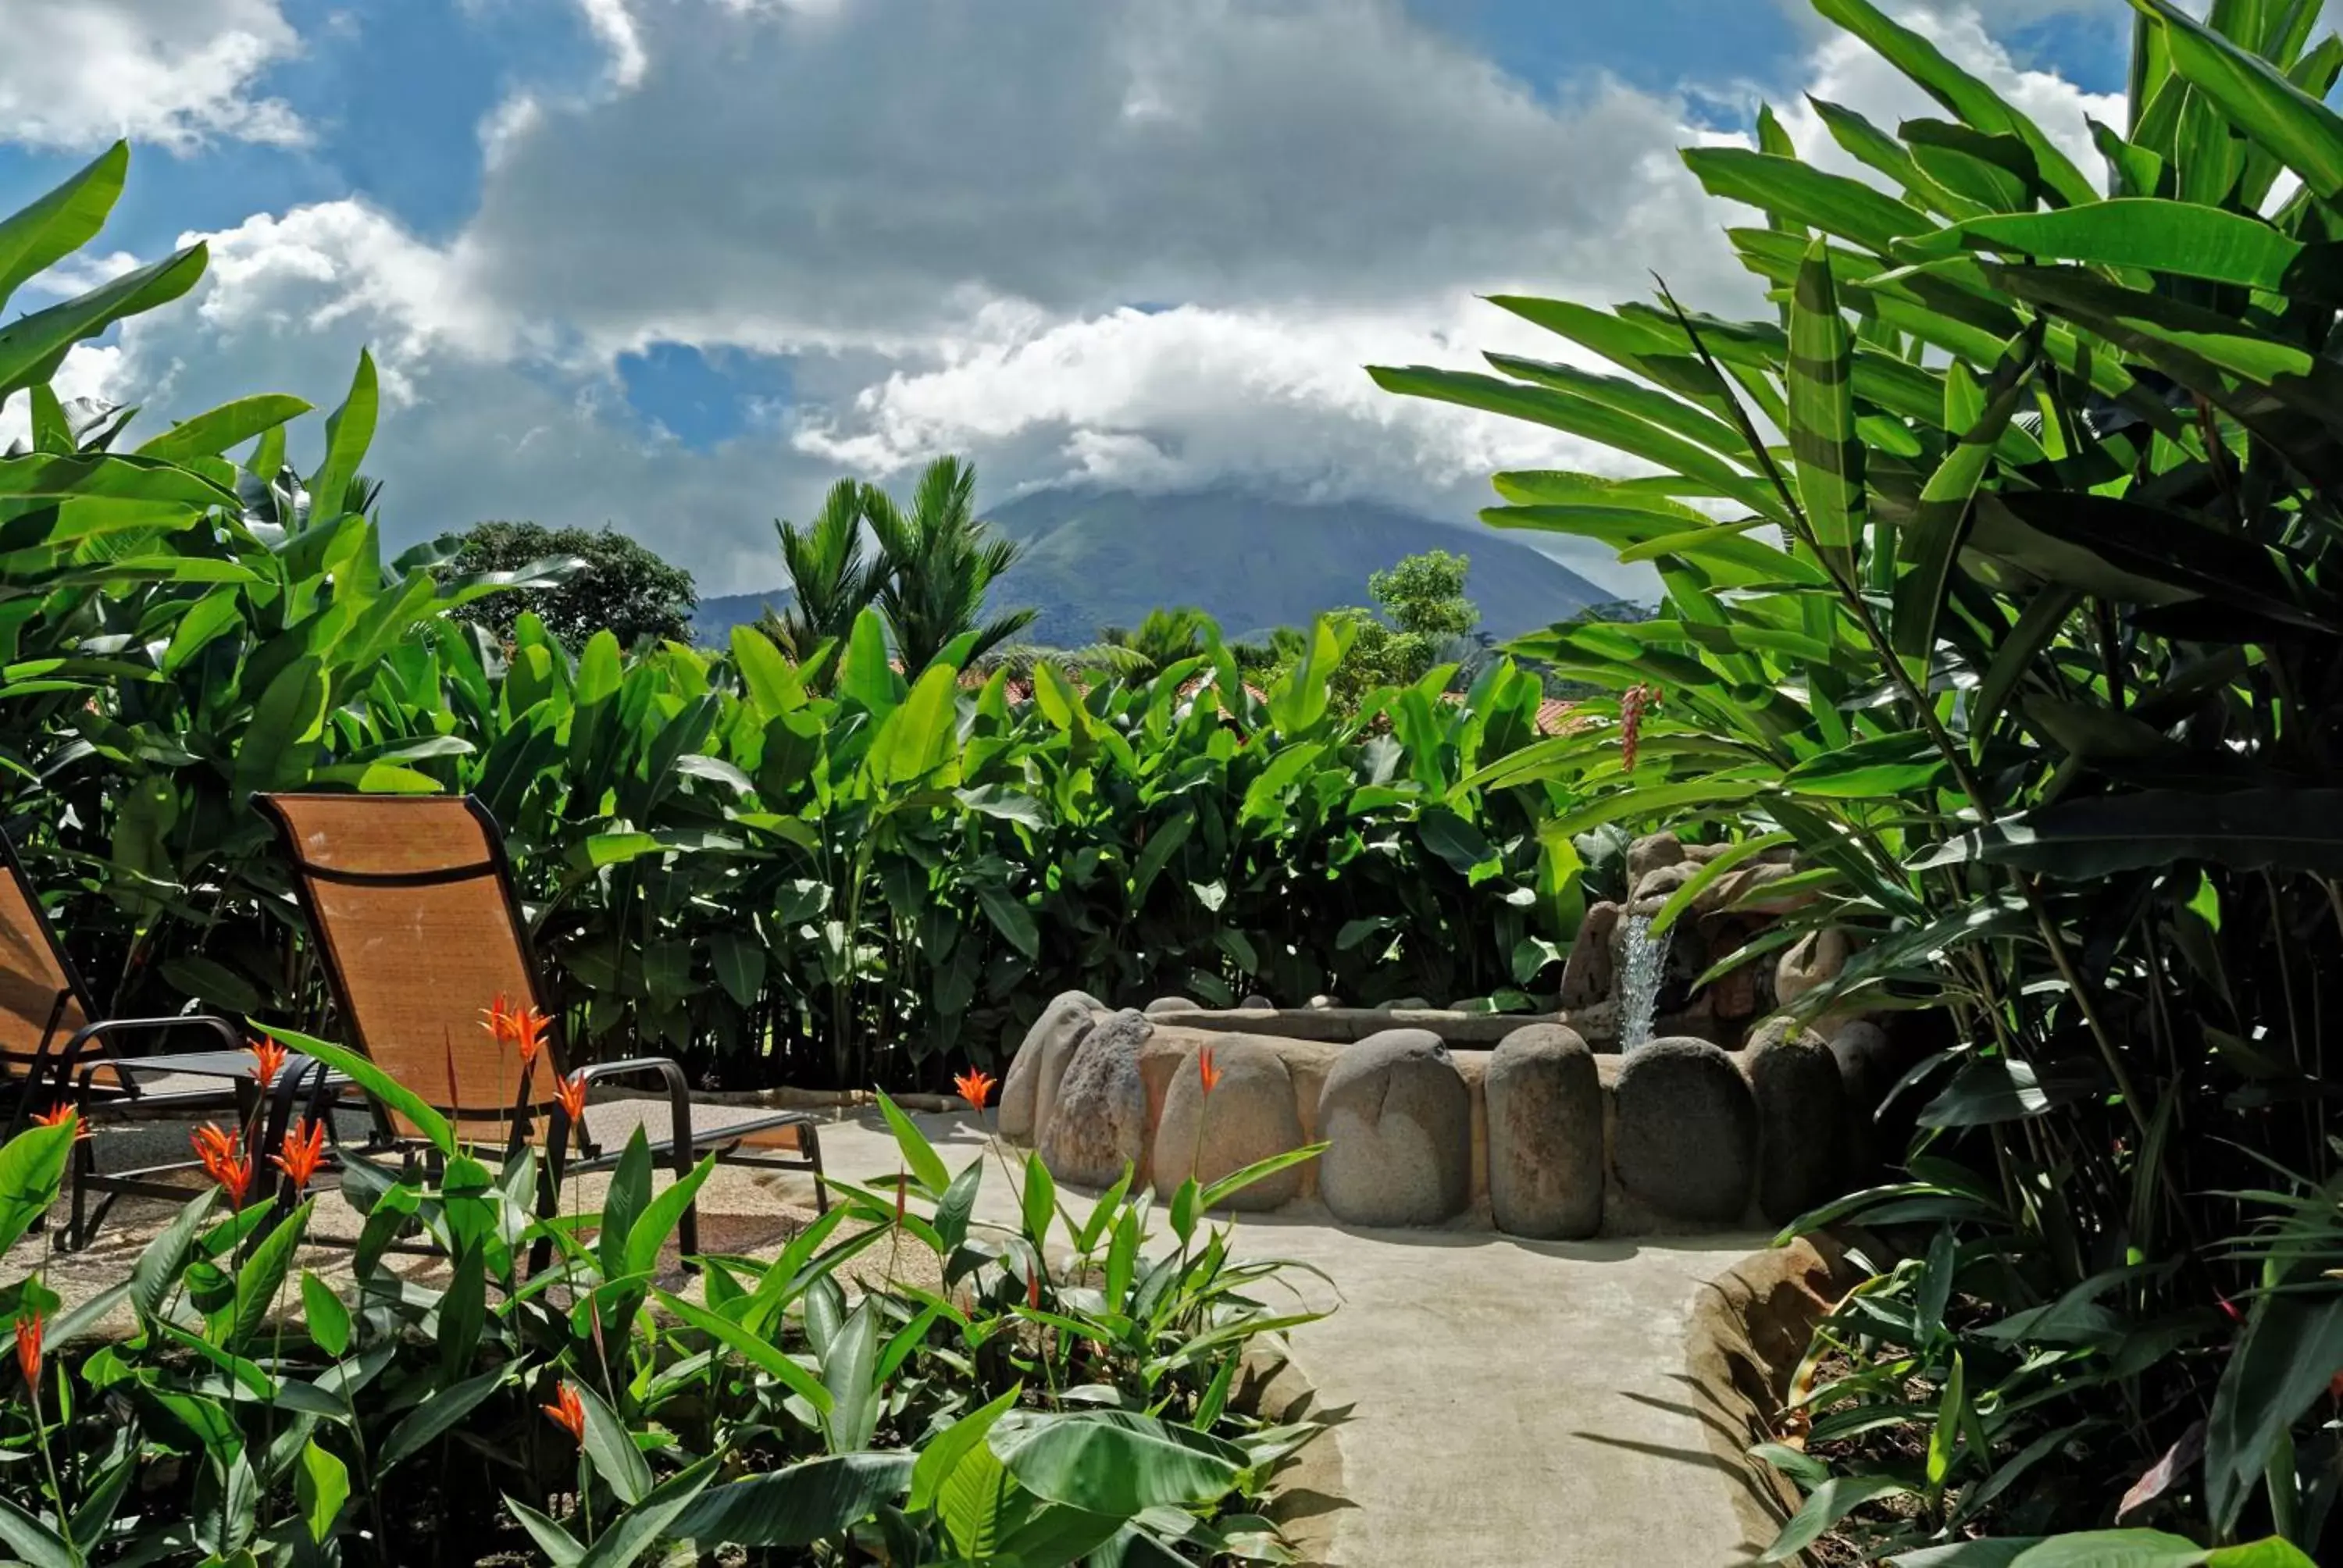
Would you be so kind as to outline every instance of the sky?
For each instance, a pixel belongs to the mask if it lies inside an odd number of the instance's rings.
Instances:
[[[379,363],[385,407],[367,473],[384,481],[385,532],[403,544],[495,517],[624,528],[694,572],[703,594],[768,589],[779,577],[771,519],[808,517],[841,474],[907,489],[920,464],[949,451],[975,460],[985,501],[1068,483],[1169,490],[1229,485],[1311,499],[1374,498],[1469,525],[1500,467],[1617,467],[1610,456],[1554,432],[1379,392],[1365,364],[1471,365],[1483,350],[1573,356],[1480,297],[1515,291],[1606,303],[1645,296],[1653,271],[1701,307],[1753,312],[1763,305],[1720,238],[1735,213],[1696,190],[1674,149],[1747,137],[1758,103],[1773,103],[1805,152],[1831,156],[1806,94],[1893,121],[1932,106],[1798,0],[5,0],[10,46],[0,57],[0,212],[14,211],[124,136],[134,145],[128,187],[104,236],[7,304],[15,315],[200,239],[211,266],[191,295],[73,352],[58,390],[141,407],[141,431],[256,391],[288,391],[317,404],[292,447],[306,466],[365,346]],[[1892,6],[2080,151],[2086,113],[2116,119],[2130,8],[2120,0],[1917,0]],[[1570,563],[1615,585],[1633,575],[1583,553]],[[0,410],[0,444],[24,428],[23,398]]]

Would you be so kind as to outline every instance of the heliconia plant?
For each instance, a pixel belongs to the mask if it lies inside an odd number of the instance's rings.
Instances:
[[[1039,1159],[1022,1155],[1018,1224],[1001,1229],[973,1218],[986,1158],[953,1175],[919,1128],[886,1100],[916,1205],[839,1180],[840,1202],[767,1257],[700,1257],[701,1291],[674,1289],[673,1230],[714,1161],[654,1191],[649,1147],[636,1131],[598,1211],[546,1203],[533,1143],[486,1162],[435,1111],[356,1053],[291,1034],[286,1041],[343,1071],[414,1125],[433,1158],[396,1168],[342,1147],[338,1194],[315,1192],[325,1129],[299,1128],[273,1159],[287,1184],[267,1201],[214,1150],[211,1181],[163,1225],[123,1280],[67,1309],[36,1273],[0,1287],[0,1316],[14,1324],[15,1393],[0,1405],[0,1446],[38,1461],[0,1467],[0,1543],[35,1568],[119,1562],[404,1563],[445,1552],[446,1542],[620,1567],[725,1548],[883,1550],[895,1560],[1045,1568],[1088,1562],[1292,1561],[1256,1501],[1315,1425],[1270,1423],[1237,1407],[1239,1365],[1316,1312],[1268,1302],[1282,1265],[1237,1260],[1202,1216],[1250,1181],[1316,1153],[1305,1149],[1184,1194],[1172,1210],[1179,1252],[1151,1258],[1150,1207],[1126,1179],[1085,1214],[1061,1202]],[[78,1128],[70,1120],[31,1128],[0,1148],[0,1251],[56,1202]],[[850,1296],[840,1271],[881,1241],[932,1251],[941,1292],[860,1271]],[[297,1269],[319,1203],[347,1206],[358,1226],[345,1268]],[[395,1265],[393,1248],[420,1248],[443,1261],[434,1285]]]
[[[1498,759],[1480,783],[1564,782],[1581,796],[1545,832],[1703,819],[1756,850],[1794,847],[1802,869],[1766,892],[1805,908],[1712,970],[1710,980],[1830,926],[1858,950],[1796,1004],[1802,1020],[1942,1008],[1946,1044],[1896,1088],[1902,1116],[1920,1123],[1903,1181],[1811,1219],[1865,1223],[1872,1279],[1827,1317],[1769,1461],[1805,1494],[1772,1555],[1788,1561],[1832,1530],[1844,1548],[1902,1563],[2298,1562],[2335,1553],[2338,1452],[2328,1382],[2343,1361],[2343,1225],[2334,1187],[2337,1084],[2321,1037],[2343,1002],[2333,948],[2343,871],[2343,379],[2335,365],[2343,120],[2328,106],[2343,58],[2315,3],[2138,0],[2125,123],[2087,125],[2094,166],[1872,0],[1815,0],[1815,9],[1906,76],[1936,110],[1891,127],[1825,101],[1814,117],[1856,174],[1828,170],[1767,110],[1750,146],[1702,146],[1683,156],[1705,189],[1756,216],[1726,231],[1773,308],[1757,320],[1708,315],[1670,293],[1613,307],[1520,296],[1494,302],[1566,343],[1567,362],[1493,354],[1489,369],[1380,368],[1385,387],[1542,423],[1609,447],[1624,475],[1502,473],[1487,522],[1595,540],[1658,572],[1667,598],[1651,622],[1557,627],[1521,647],[1617,694],[1614,720]],[[2129,1539],[2030,1540],[2099,1526],[2139,1527]],[[1738,859],[1721,857],[1673,898],[1687,902]]]

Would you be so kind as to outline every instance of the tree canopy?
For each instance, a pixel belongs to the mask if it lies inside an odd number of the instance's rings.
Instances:
[[[574,647],[606,628],[627,648],[647,640],[686,639],[697,598],[691,575],[614,528],[549,529],[530,521],[483,521],[461,535],[456,562],[467,571],[509,570],[552,557],[573,556],[587,565],[558,587],[496,594],[469,604],[459,613],[507,637],[521,612],[532,612],[564,643]]]

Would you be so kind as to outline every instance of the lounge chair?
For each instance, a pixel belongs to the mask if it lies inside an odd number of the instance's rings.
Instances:
[[[236,1112],[245,1108],[236,1086],[219,1076],[179,1071],[243,1057],[243,1042],[235,1026],[217,1017],[196,1015],[122,1019],[104,1017],[90,990],[55,934],[12,841],[0,832],[0,1105],[1,1141],[63,1105],[75,1105],[90,1124]],[[86,1141],[75,1148],[74,1216],[63,1238],[67,1248],[79,1245],[117,1195],[184,1196],[184,1189],[152,1180],[181,1165],[103,1174],[96,1171],[94,1144]],[[127,1050],[184,1030],[196,1032],[215,1050],[186,1055]],[[90,1195],[103,1195],[97,1216],[85,1216]]]
[[[285,794],[256,798],[279,828],[293,866],[296,888],[322,957],[347,1041],[451,1121],[462,1136],[501,1144],[519,1136],[541,1140],[567,1121],[555,1113],[554,1089],[568,1060],[514,887],[500,833],[484,808],[471,798]],[[586,1065],[587,1081],[656,1077],[667,1090],[664,1117],[656,1100],[617,1100],[590,1104],[576,1137],[582,1157],[563,1161],[567,1173],[610,1169],[638,1125],[651,1133],[652,1152],[688,1174],[700,1153],[714,1150],[722,1162],[813,1173],[818,1205],[826,1208],[816,1116],[694,1103],[678,1063],[659,1056]],[[548,1055],[524,1083],[518,1054],[481,1029],[481,1009],[498,996],[554,1016]],[[410,1142],[415,1130],[387,1107],[375,1106],[378,1131],[384,1139]],[[686,1255],[698,1251],[696,1209],[687,1211],[679,1236]]]

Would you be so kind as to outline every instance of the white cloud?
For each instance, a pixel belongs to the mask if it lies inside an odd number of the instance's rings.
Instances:
[[[254,95],[256,80],[269,65],[297,54],[300,40],[275,0],[7,0],[5,47],[0,47],[0,137],[38,147],[79,149],[129,136],[184,150],[206,140],[225,139],[290,145],[305,140],[305,127],[283,101]]]
[[[576,0],[606,52],[605,91],[575,99],[514,95],[482,125],[486,174],[478,212],[445,240],[427,240],[355,199],[259,215],[212,236],[213,272],[191,298],[137,323],[81,371],[177,417],[264,387],[337,402],[360,345],[374,346],[390,407],[367,471],[385,479],[391,530],[409,538],[495,516],[628,527],[698,573],[708,592],[768,586],[775,573],[769,518],[806,514],[841,468],[882,477],[947,449],[972,455],[991,494],[1075,479],[1165,488],[1229,481],[1410,503],[1461,521],[1488,499],[1486,475],[1506,466],[1616,467],[1610,453],[1540,427],[1381,392],[1365,363],[1473,365],[1484,348],[1575,358],[1567,345],[1473,297],[1513,290],[1604,302],[1648,296],[1654,267],[1691,303],[1735,312],[1762,308],[1717,235],[1731,215],[1699,193],[1674,150],[1700,137],[1678,102],[1598,82],[1563,104],[1532,97],[1479,56],[1412,25],[1393,0],[1042,1],[976,12],[953,0]],[[625,407],[617,357],[660,340],[790,356],[793,396],[710,450],[689,447]],[[2079,149],[2082,111],[2114,113],[2055,77],[2022,70],[1967,13],[1926,23],[1947,49]],[[1888,123],[1932,108],[1910,84],[1857,47],[1823,42],[1806,65],[1810,86]],[[1810,149],[1827,141],[1801,103],[1791,122]]]
[[[649,62],[633,19],[624,0],[578,0],[586,22],[608,55],[607,69],[612,85],[628,90],[639,84]]]

